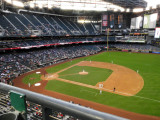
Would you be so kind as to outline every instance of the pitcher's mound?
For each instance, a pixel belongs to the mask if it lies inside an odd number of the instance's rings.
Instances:
[[[87,75],[89,73],[85,71],[83,71],[78,73],[81,75]]]
[[[47,75],[42,75],[41,79],[44,80],[52,80],[58,78],[60,76],[57,74],[45,74]]]

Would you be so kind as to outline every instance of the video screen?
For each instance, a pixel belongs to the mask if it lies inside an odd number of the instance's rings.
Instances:
[[[139,17],[132,18],[131,20],[131,24],[130,29],[140,29],[142,26],[143,19],[140,15]]]
[[[144,15],[143,29],[144,28],[155,28],[156,27],[156,23],[158,15],[158,13],[153,13],[155,14],[148,15]]]

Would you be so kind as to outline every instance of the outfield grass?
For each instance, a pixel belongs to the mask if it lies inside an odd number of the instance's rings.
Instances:
[[[138,113],[157,116],[160,116],[160,101],[160,89],[160,55],[150,54],[131,53],[123,52],[107,52],[92,56],[91,56],[74,60],[71,62],[64,63],[55,67],[48,69],[47,70],[48,73],[53,73],[70,66],[83,60],[105,62],[113,63],[116,64],[124,66],[136,71],[139,70],[139,74],[143,77],[144,81],[144,86],[142,90],[135,96],[129,97],[113,94],[111,93],[103,92],[104,94],[98,96],[98,97],[91,94],[90,96],[88,92],[82,92],[81,89],[86,90],[90,90],[94,92],[99,92],[96,90],[94,90],[80,86],[75,85],[58,81],[51,81],[47,84],[46,89],[48,89],[48,85],[54,85],[54,82],[56,82],[56,86],[54,86],[53,89],[49,89],[55,91],[62,93],[73,96],[92,101],[111,106]]]
[[[40,81],[41,81],[41,74],[38,74],[35,73],[31,74],[27,76],[24,77],[22,81],[24,82],[22,83],[29,84],[30,83],[32,85]]]
[[[59,78],[61,78],[73,81],[84,83],[84,84],[95,85],[99,82],[103,82],[104,81],[111,75],[112,71],[113,70],[111,70],[100,68],[85,66],[75,66],[73,67],[68,69],[58,74],[60,75]],[[83,71],[84,69],[87,73],[88,71],[88,75],[82,75],[78,74],[78,73]]]

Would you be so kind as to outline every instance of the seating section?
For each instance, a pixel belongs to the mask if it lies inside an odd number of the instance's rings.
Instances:
[[[13,111],[11,107],[11,104],[9,95],[3,92],[0,92],[0,117],[2,115],[10,112]]]
[[[42,15],[34,14],[19,14],[9,13],[5,14],[1,13],[3,14],[0,17],[0,28],[4,30],[5,32],[4,37],[9,37],[28,36],[34,35],[41,36],[64,36],[68,35],[72,36],[79,35],[98,35],[99,33],[92,23],[82,24],[77,23],[69,20],[65,17],[55,16]],[[38,30],[38,34],[35,34],[35,30],[37,32]]]
[[[110,44],[110,45],[115,47],[119,49],[130,50],[134,51],[135,52],[141,51],[142,52],[147,52],[148,53],[150,51],[156,52],[160,52],[160,48],[155,46],[143,44],[126,44],[120,43],[118,44]]]
[[[22,47],[26,47],[33,46],[42,45],[55,44],[59,43],[60,44],[75,43],[80,42],[86,43],[87,42],[105,42],[107,41],[107,37],[97,37],[91,38],[93,37],[88,37],[86,38],[69,38],[71,39],[67,38],[55,39],[34,40],[26,40],[22,41],[24,40],[8,41],[0,41],[0,49],[5,48],[9,48]],[[115,41],[115,37],[108,37],[108,41]]]
[[[36,69],[40,67],[43,67],[48,65],[53,64],[64,61],[65,60],[83,56],[86,56],[98,53],[100,50],[101,52],[101,45],[74,45],[70,46],[61,46],[57,47],[45,48],[33,50],[15,51],[10,53],[4,53],[0,54],[0,82],[7,83],[7,84],[11,83],[12,79],[16,78],[18,76],[23,73]]]
[[[26,62],[25,64],[23,60],[18,58],[12,54],[1,54],[0,57],[0,82],[1,82],[9,84],[12,82],[12,78],[13,79],[18,76],[18,75],[26,72],[30,70],[31,69],[26,66],[25,67]]]

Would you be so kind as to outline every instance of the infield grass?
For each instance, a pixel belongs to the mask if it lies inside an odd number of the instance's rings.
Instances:
[[[91,85],[95,85],[99,82],[105,81],[111,74],[112,72],[112,70],[111,70],[100,68],[85,66],[76,66],[72,67],[58,74],[60,75],[59,78],[61,78],[69,80],[78,82]],[[86,75],[81,75],[77,73],[84,71],[83,70],[89,73]]]

